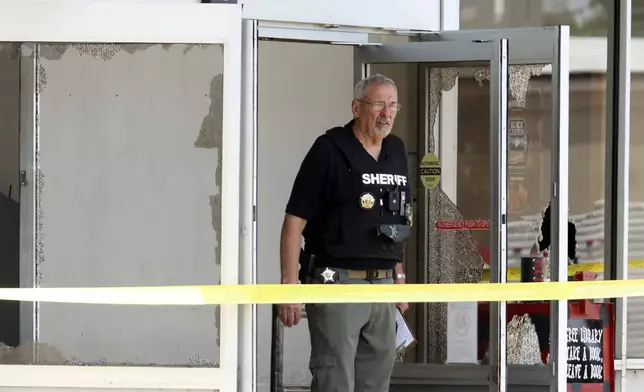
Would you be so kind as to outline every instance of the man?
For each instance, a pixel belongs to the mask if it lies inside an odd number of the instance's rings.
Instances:
[[[399,106],[395,83],[383,75],[373,75],[356,84],[351,108],[354,119],[343,127],[336,127],[317,138],[301,164],[287,206],[281,234],[281,284],[313,283],[338,284],[405,284],[405,276],[401,263],[404,237],[408,237],[412,214],[405,147],[401,139],[390,134]],[[395,318],[396,306],[403,312],[408,309],[408,304],[306,304],[311,344],[310,369],[313,377],[311,388],[312,392],[388,391],[395,355]],[[280,318],[287,328],[299,323],[301,313],[301,304],[280,304]],[[301,235],[305,238],[305,250],[301,250]]]

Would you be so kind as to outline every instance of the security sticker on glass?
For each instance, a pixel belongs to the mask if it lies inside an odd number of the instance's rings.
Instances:
[[[366,192],[361,194],[360,199],[360,207],[366,210],[369,210],[373,208],[375,203],[375,199],[374,195],[368,192]]]

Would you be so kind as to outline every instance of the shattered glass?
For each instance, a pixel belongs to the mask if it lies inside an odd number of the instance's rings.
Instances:
[[[436,222],[440,220],[461,220],[465,219],[454,202],[442,190],[440,186],[433,189],[427,190],[429,203],[428,214],[429,244],[427,266],[428,283],[477,283],[481,281],[484,268],[484,260],[474,241],[470,230],[436,230]],[[490,79],[489,67],[443,67],[430,69],[429,125],[428,144],[430,153],[436,153],[436,119],[443,93],[453,88],[459,75],[468,74],[480,84]],[[447,303],[427,303],[428,323],[427,350],[428,356],[427,363],[445,363],[447,355]],[[525,103],[529,80],[533,76],[540,75],[546,64],[537,64],[533,65],[511,65],[509,71],[509,82],[511,105],[522,107]]]
[[[539,365],[543,364],[541,356],[541,352],[538,337],[535,326],[527,313],[522,316],[514,316],[507,326],[507,365]]]

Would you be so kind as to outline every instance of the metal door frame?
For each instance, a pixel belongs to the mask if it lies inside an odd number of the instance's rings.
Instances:
[[[552,163],[551,184],[551,197],[552,203],[550,267],[552,281],[567,282],[567,250],[569,190],[568,172],[569,164],[569,76],[570,30],[568,26],[515,29],[502,29],[459,31],[421,34],[421,42],[465,42],[505,38],[509,40],[509,65],[532,64],[550,64],[552,92],[552,142],[551,159]],[[551,312],[550,332],[551,345],[550,356],[553,376],[550,385],[551,391],[566,391],[566,332],[568,313],[568,301],[551,301]]]
[[[239,283],[239,266],[240,176],[241,32],[241,4],[156,4],[97,2],[61,2],[30,0],[11,0],[0,5],[0,42],[41,43],[45,42],[70,43],[223,44],[224,50],[222,177],[221,284],[234,285]],[[237,390],[238,372],[238,305],[221,305],[219,368],[203,368],[103,366],[56,366],[0,365],[0,385],[7,387],[62,388],[203,389],[231,392]],[[33,107],[36,94],[32,80],[26,80],[25,85],[32,90],[22,89],[21,102],[27,105],[21,119],[21,169],[26,172],[28,185],[21,190],[21,221],[26,223],[21,226],[21,270],[33,273],[35,238],[35,164],[37,129]],[[23,76],[35,78],[36,61],[25,61],[21,67]],[[22,341],[29,340],[35,330],[36,320],[31,327],[23,332]],[[30,309],[22,313],[32,321],[35,317],[35,308],[29,302]],[[26,285],[35,286],[35,276],[20,279]]]
[[[358,47],[355,51],[355,79],[359,80],[370,75],[370,64],[411,63],[431,63],[452,66],[461,63],[469,64],[474,63],[490,65],[490,119],[492,187],[492,204],[490,221],[491,239],[491,267],[496,273],[491,274],[495,282],[503,283],[507,274],[506,250],[507,163],[507,140],[508,96],[508,41],[504,38],[474,42],[422,42],[403,44],[388,44],[377,46]],[[495,320],[496,330],[491,328],[490,347],[498,347],[490,353],[493,363],[500,363],[498,384],[490,383],[491,390],[506,391],[505,303],[496,307],[498,317],[491,315],[490,319]],[[492,331],[497,331],[493,336]]]
[[[552,76],[552,162],[551,191],[552,209],[551,230],[552,236],[550,257],[552,281],[567,281],[567,258],[566,247],[559,244],[567,244],[568,186],[568,141],[569,26],[539,28],[457,31],[450,31],[419,34],[420,42],[355,48],[355,80],[369,74],[369,63],[432,62],[456,62],[473,61],[476,56],[476,44],[507,39],[509,65],[528,64],[550,64]],[[491,135],[493,167],[493,191],[492,216],[490,228],[492,232],[491,263],[493,282],[505,283],[507,275],[507,231],[505,226],[507,179],[506,154],[501,154],[506,148],[505,124],[494,124],[494,118],[507,118],[507,87],[500,92],[499,76],[503,67],[491,68],[491,85],[494,92],[491,103],[492,129],[500,129]],[[551,391],[566,391],[566,351],[567,301],[551,301],[551,356],[552,376],[550,386]],[[490,390],[505,390],[507,369],[505,358],[506,307],[504,302],[492,307],[490,318],[490,347],[497,350],[491,358],[499,357],[499,389],[490,383]],[[505,105],[500,105],[500,95],[505,95]],[[499,62],[491,61],[491,65]]]

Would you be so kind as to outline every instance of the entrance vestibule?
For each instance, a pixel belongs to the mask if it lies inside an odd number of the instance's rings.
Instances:
[[[404,139],[408,152],[410,175],[418,201],[414,232],[406,246],[405,265],[409,283],[464,281],[477,281],[476,275],[489,267],[491,255],[489,225],[493,214],[492,202],[493,192],[491,122],[491,68],[479,62],[458,63],[452,59],[437,63],[409,60],[415,56],[401,47],[418,39],[410,36],[370,36],[369,44],[357,46],[319,43],[259,41],[258,166],[258,244],[260,255],[278,255],[279,228],[292,183],[301,161],[314,139],[327,129],[349,121],[352,87],[358,79],[361,51],[381,51],[381,56],[391,56],[367,67],[369,74],[382,73],[397,82],[401,107],[393,132]],[[529,151],[521,139],[518,147],[513,149],[508,167],[513,170],[508,182],[508,266],[518,266],[518,258],[528,252],[538,234],[537,229],[551,183],[549,166],[538,166],[532,173],[525,169],[526,161],[549,161],[552,136],[549,132],[553,116],[543,91],[550,86],[548,76],[537,77],[551,68],[545,64],[532,64],[524,58],[519,64],[510,62],[510,73],[522,86],[510,85],[510,117],[525,115],[531,146]],[[495,340],[490,334],[487,304],[479,312],[474,306],[474,344],[479,346],[469,356],[470,364],[448,366],[448,306],[444,304],[413,304],[405,316],[418,340],[408,351],[394,373],[394,384],[459,385],[464,373],[477,388],[488,387],[490,368],[478,364],[486,362],[488,342]],[[308,329],[303,325],[284,331],[283,385],[304,386],[308,384]],[[440,179],[450,185],[449,195],[438,190],[426,191],[419,181],[418,164],[428,151],[434,151],[442,162],[441,168],[453,177]],[[488,226],[469,231],[438,232],[437,221],[447,220],[487,222]],[[275,283],[279,276],[278,259],[268,264],[258,264],[260,283]],[[458,90],[455,118],[446,118],[442,96]],[[538,366],[530,374],[540,380],[535,382],[547,390],[550,380],[546,367]],[[260,349],[260,386],[270,372],[262,371],[261,363],[268,367],[267,349]],[[259,325],[270,325],[270,307],[259,307]],[[510,369],[509,378],[518,387],[526,369]],[[529,201],[523,195],[526,185],[516,186],[514,182],[531,186]],[[398,62],[392,52],[400,55],[403,62]],[[283,58],[291,58],[288,62],[278,63]],[[451,357],[449,361],[459,362],[459,358]],[[402,46],[386,45],[393,41]],[[516,198],[515,188],[522,190]],[[454,167],[443,167],[446,161]]]

